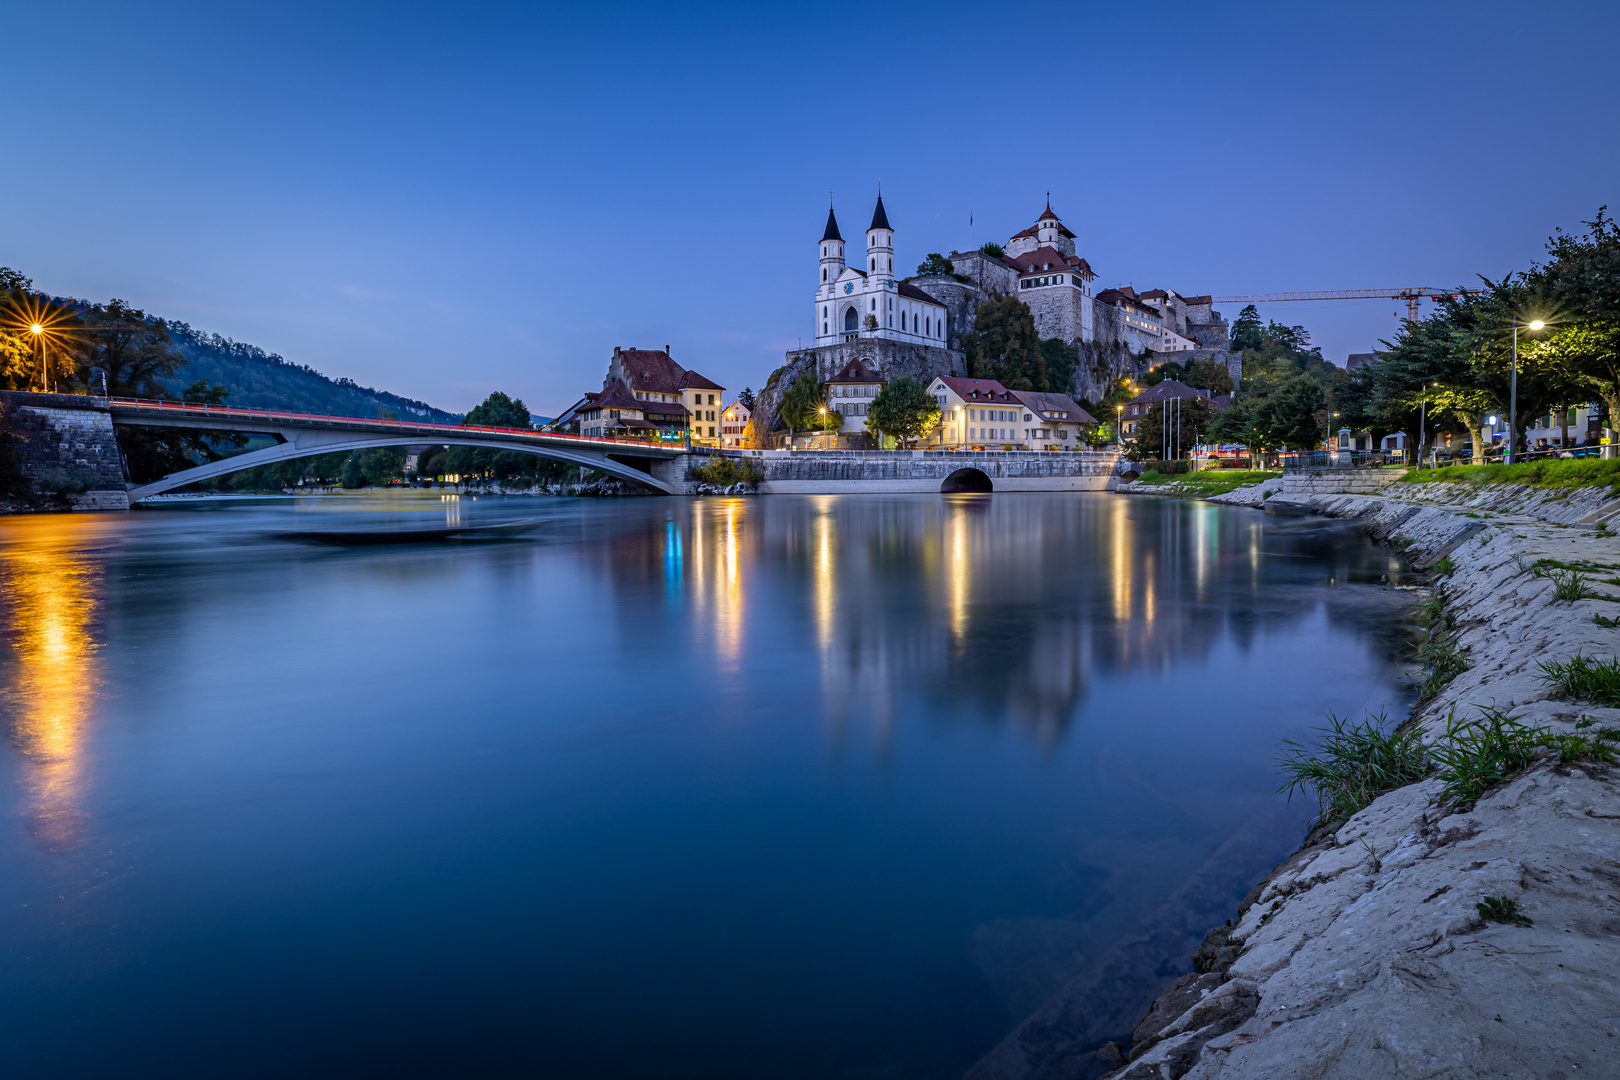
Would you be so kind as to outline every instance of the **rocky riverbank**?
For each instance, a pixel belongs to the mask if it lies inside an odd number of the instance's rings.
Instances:
[[[1232,921],[1210,933],[1191,971],[1162,995],[1132,1033],[1129,1063],[1109,1074],[1115,1080],[1292,1077],[1332,1078],[1517,1076],[1559,1078],[1620,1073],[1620,768],[1577,755],[1566,761],[1545,750],[1468,805],[1453,809],[1441,804],[1442,780],[1433,777],[1387,792],[1343,823],[1319,828],[1249,894]],[[1430,749],[1447,742],[1447,719],[1470,720],[1493,708],[1559,737],[1620,725],[1620,711],[1560,694],[1542,680],[1540,664],[1620,653],[1620,631],[1596,621],[1619,618],[1620,545],[1605,523],[1620,507],[1609,487],[1555,491],[1498,485],[1399,484],[1384,496],[1318,496],[1305,502],[1314,513],[1363,519],[1370,533],[1404,551],[1419,566],[1449,570],[1441,594],[1454,637],[1469,666],[1418,707],[1411,720]],[[1213,498],[1220,502],[1260,506],[1267,494],[1260,485]],[[1588,585],[1570,587],[1584,567]],[[1110,1046],[1101,1058],[1123,1061]]]

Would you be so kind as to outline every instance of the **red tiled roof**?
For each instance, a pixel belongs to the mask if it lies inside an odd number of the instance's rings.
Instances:
[[[887,382],[882,377],[872,372],[859,357],[851,360],[837,375],[826,381],[830,384],[835,383],[882,383]]]
[[[986,379],[974,379],[939,375],[938,380],[959,397],[971,402],[976,401],[1013,403],[1012,393],[996,380]]]
[[[636,398],[631,390],[620,379],[615,381],[598,395],[585,407],[589,409],[604,408],[612,408],[642,410],[644,403]]]
[[[1083,258],[1067,256],[1048,246],[1043,246],[1016,256],[1004,256],[1002,261],[1022,274],[1049,272],[1049,270],[1078,270],[1083,267],[1089,274],[1090,268]]]
[[[1212,303],[1212,295],[1204,295],[1193,297],[1183,297],[1184,302],[1189,306],[1204,305],[1208,305]]]
[[[1132,398],[1128,404],[1147,404],[1168,399],[1183,399],[1200,397],[1208,399],[1212,396],[1209,390],[1192,388],[1172,379],[1166,379],[1148,388]]]
[[[723,388],[697,373],[683,368],[663,350],[623,349],[618,352],[629,387],[634,390],[667,393],[674,393],[685,389],[722,390]]]
[[[1012,396],[1023,404],[1025,408],[1046,418],[1051,418],[1047,415],[1055,412],[1067,414],[1059,422],[1074,422],[1087,425],[1096,423],[1095,419],[1071,398],[1066,395],[1054,393],[1011,391]]]
[[[724,388],[694,371],[686,371],[678,387],[680,389],[697,389],[722,391]]]

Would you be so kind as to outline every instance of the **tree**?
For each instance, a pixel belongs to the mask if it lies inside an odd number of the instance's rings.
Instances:
[[[175,375],[187,363],[184,355],[172,349],[172,342],[164,322],[116,298],[106,305],[92,305],[83,314],[85,347],[81,362],[81,381],[88,386],[90,366],[106,370],[109,390],[113,396],[165,399],[173,397],[164,381]]]
[[[1620,226],[1606,214],[1606,206],[1600,208],[1582,236],[1558,232],[1546,243],[1549,260],[1521,276],[1521,282],[1545,311],[1540,316],[1550,324],[1544,339],[1524,349],[1533,357],[1555,364],[1566,387],[1584,389],[1607,405],[1610,428],[1620,414]],[[1605,450],[1606,457],[1615,452],[1612,446]],[[1527,311],[1525,318],[1539,317]]]
[[[488,395],[484,402],[470,410],[463,422],[463,426],[514,428],[525,430],[533,430],[529,411],[521,400],[512,398],[502,392],[496,391]]]
[[[970,370],[974,377],[994,379],[1009,389],[1024,391],[1046,391],[1050,382],[1032,314],[1026,304],[1012,296],[1000,296],[983,302],[976,306],[974,328],[963,340]]]
[[[1324,407],[1325,393],[1321,383],[1307,374],[1302,373],[1280,384],[1267,398],[1262,410],[1261,419],[1269,435],[1267,443],[1301,450],[1319,448],[1323,439],[1323,427],[1319,414]]]
[[[1200,389],[1207,389],[1217,395],[1231,394],[1235,390],[1229,368],[1225,363],[1211,358],[1202,358],[1192,361],[1186,372],[1185,381],[1188,386]]]
[[[1056,338],[1041,340],[1040,350],[1047,375],[1047,384],[1045,389],[1051,392],[1068,394],[1072,388],[1074,373],[1079,364],[1079,344],[1068,344]]]
[[[1164,460],[1166,453],[1186,454],[1200,437],[1209,432],[1214,413],[1211,403],[1202,397],[1195,397],[1164,401],[1151,404],[1145,418],[1136,425],[1136,449],[1138,457],[1154,457]],[[1168,432],[1171,442],[1166,446],[1165,436]]]
[[[756,402],[756,396],[750,387],[745,387],[735,400],[751,412],[754,410]]]
[[[800,374],[784,393],[779,414],[792,431],[803,430],[821,430],[841,426],[843,416],[827,409],[822,385],[813,372],[807,371]]]
[[[925,260],[918,265],[917,272],[918,276],[955,276],[956,272],[954,266],[951,261],[940,253],[935,252],[928,254]]]
[[[992,241],[982,244],[978,250],[982,253],[993,258],[1003,258],[1005,255],[1005,250],[1003,246],[998,243]]]
[[[1242,351],[1261,348],[1263,341],[1262,324],[1255,306],[1251,304],[1244,307],[1232,324],[1230,339],[1233,351]]]
[[[888,382],[872,402],[866,421],[866,428],[874,433],[895,438],[902,448],[927,435],[939,423],[940,411],[937,401],[927,393],[927,385],[909,377],[902,377]]]

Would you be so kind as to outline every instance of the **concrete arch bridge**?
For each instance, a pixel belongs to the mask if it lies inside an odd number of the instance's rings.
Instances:
[[[526,453],[579,465],[671,495],[684,489],[684,469],[678,463],[686,454],[685,445],[577,436],[512,429],[468,427],[407,421],[337,417],[187,403],[113,399],[109,402],[112,425],[236,432],[274,437],[275,445],[186,469],[128,491],[130,503],[196,482],[266,464],[343,451],[426,444],[475,447]]]

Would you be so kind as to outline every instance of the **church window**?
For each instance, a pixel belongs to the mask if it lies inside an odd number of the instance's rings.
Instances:
[[[853,306],[846,310],[844,321],[844,330],[847,332],[857,330],[858,318],[856,310]]]
[[[871,264],[871,270],[875,272],[876,268],[876,261],[875,257],[870,260]]]
[[[824,283],[827,279],[827,272],[824,267],[822,271],[822,277]]]

